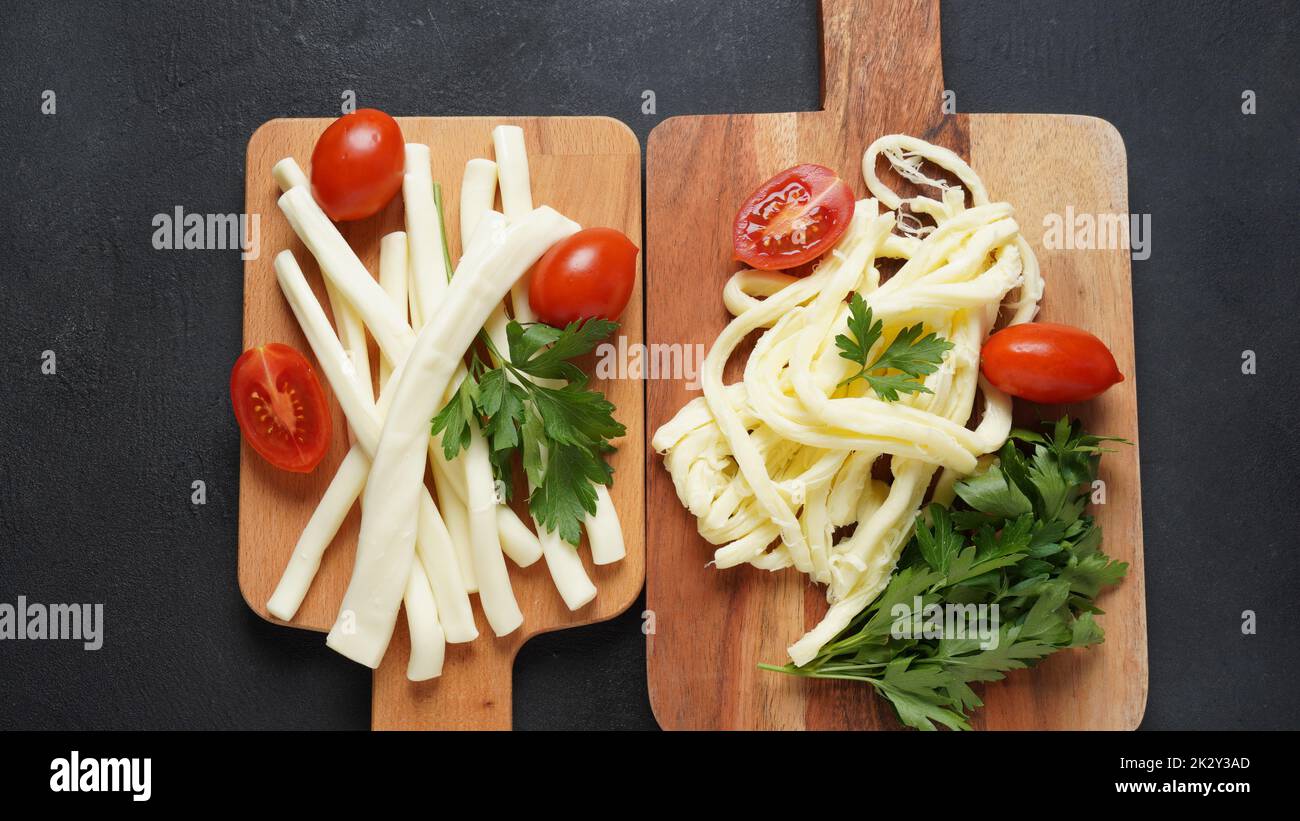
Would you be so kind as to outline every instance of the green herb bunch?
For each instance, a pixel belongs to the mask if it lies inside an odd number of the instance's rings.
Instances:
[[[969,729],[968,715],[983,704],[970,685],[1002,679],[1007,671],[1028,667],[1056,651],[1101,643],[1104,633],[1093,617],[1102,612],[1093,602],[1101,590],[1122,580],[1129,565],[1113,560],[1101,551],[1101,530],[1085,511],[1105,442],[1122,440],[1085,434],[1080,423],[1064,418],[1041,433],[1016,429],[999,452],[997,464],[955,485],[959,501],[950,509],[935,503],[916,519],[915,530],[886,589],[806,666],[761,667],[806,677],[863,681],[892,703],[902,724],[919,729]],[[910,613],[918,597],[923,604],[997,605],[997,641],[983,641],[977,636],[930,638],[896,627],[895,607],[902,604]]]
[[[613,418],[614,406],[599,392],[589,388],[587,375],[570,360],[588,353],[618,328],[618,323],[601,319],[572,322],[561,330],[542,323],[523,325],[512,320],[507,324],[508,353],[498,352],[486,341],[499,365],[490,368],[475,356],[470,365],[469,375],[449,402],[432,421],[432,434],[441,434],[444,454],[449,461],[471,442],[470,424],[478,424],[488,441],[494,477],[508,495],[513,483],[511,466],[514,452],[519,451],[530,486],[529,510],[538,523],[576,545],[581,537],[581,522],[597,510],[596,484],[611,485],[613,472],[604,457],[615,449],[610,441],[625,435],[625,427]],[[563,380],[562,386],[554,387],[552,380]]]

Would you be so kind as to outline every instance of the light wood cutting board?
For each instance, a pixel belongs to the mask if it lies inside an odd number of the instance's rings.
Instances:
[[[649,138],[647,160],[647,339],[655,343],[711,343],[728,319],[720,294],[727,275],[741,266],[731,260],[730,225],[737,206],[757,185],[787,166],[810,161],[833,167],[865,197],[860,161],[867,145],[882,134],[904,132],[950,147],[969,161],[996,200],[1009,200],[1042,265],[1047,285],[1039,319],[1085,326],[1109,344],[1126,379],[1097,400],[1068,410],[1084,419],[1090,430],[1138,441],[1129,256],[1127,250],[1047,250],[1041,244],[1044,214],[1127,214],[1126,160],[1122,138],[1106,121],[1084,116],[975,114],[943,115],[938,0],[823,0],[823,111],[801,113],[674,117],[658,125]],[[656,629],[648,647],[649,688],[655,716],[665,729],[874,729],[898,727],[890,707],[859,684],[801,679],[756,669],[756,663],[785,663],[787,646],[818,622],[826,607],[823,591],[792,570],[773,574],[747,567],[721,571],[706,566],[714,549],[699,537],[657,456],[648,471],[648,606]],[[1132,565],[1127,580],[1101,597],[1106,643],[1090,650],[1057,653],[1040,665],[983,688],[985,707],[974,715],[975,728],[1135,729],[1146,707],[1147,660],[1138,449],[1136,444],[1104,457],[1107,504],[1095,508],[1107,553]],[[651,381],[649,387],[647,437],[695,394],[682,381]],[[1036,408],[1017,402],[1020,423],[1059,416],[1063,408]]]
[[[442,678],[415,684],[405,678],[410,642],[403,616],[382,665],[374,672],[372,724],[375,729],[509,729],[511,722],[512,664],[519,646],[536,633],[606,620],[625,610],[639,594],[644,577],[644,395],[640,380],[592,381],[617,407],[616,417],[628,430],[611,460],[616,472],[612,495],[622,523],[628,557],[604,568],[592,566],[585,542],[579,550],[598,593],[597,599],[574,613],[565,608],[542,560],[523,570],[507,561],[514,590],[525,619],[523,627],[503,639],[495,638],[474,601],[480,636],[473,644],[449,645]],[[503,124],[520,125],[525,131],[535,203],[549,205],[585,226],[612,226],[637,241],[641,234],[640,144],[632,131],[616,120],[599,117],[463,118],[398,117],[406,140],[430,145],[434,180],[442,182],[453,259],[460,251],[458,199],[464,164],[473,157],[492,157],[491,128]],[[286,248],[293,251],[327,312],[328,304],[317,265],[275,205],[279,192],[270,172],[275,161],[292,155],[309,174],[312,146],[331,119],[276,119],[261,126],[249,141],[246,175],[246,213],[261,215],[261,255],[245,263],[244,348],[277,340],[312,355],[277,285],[272,266],[274,255]],[[315,472],[305,477],[273,469],[245,443],[241,445],[238,577],[241,590],[251,609],[271,621],[266,606],[298,537],[348,448],[345,419],[333,401],[335,439],[327,456]],[[311,590],[290,626],[326,632],[333,623],[350,576],[360,517],[356,506],[326,554]],[[339,227],[373,275],[378,270],[378,243],[383,234],[404,228],[400,195],[380,215]],[[640,276],[619,331],[630,347],[643,341]]]

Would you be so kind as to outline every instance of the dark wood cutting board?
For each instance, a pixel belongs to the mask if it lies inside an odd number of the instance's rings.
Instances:
[[[1012,203],[1024,234],[1039,256],[1047,286],[1039,319],[1085,326],[1109,344],[1126,379],[1097,400],[1070,409],[1017,406],[1021,423],[1070,410],[1095,431],[1138,441],[1130,270],[1128,250],[1048,250],[1041,245],[1044,214],[1128,214],[1126,164],[1122,138],[1108,122],[1083,115],[944,114],[938,0],[824,0],[823,5],[823,111],[795,113],[672,117],[650,135],[647,157],[647,338],[650,344],[710,344],[729,319],[720,296],[726,275],[740,267],[731,260],[730,223],[737,205],[760,183],[785,167],[809,161],[831,166],[866,196],[860,168],[863,150],[882,134],[905,132],[951,148],[981,175],[994,199]],[[772,574],[748,566],[721,571],[706,566],[714,549],[699,537],[657,456],[649,456],[647,495],[647,604],[654,617],[647,653],[650,695],[656,717],[665,729],[877,729],[898,727],[890,708],[863,685],[802,679],[758,670],[759,662],[785,663],[787,646],[819,621],[826,607],[824,591],[793,570]],[[1057,653],[1039,666],[982,689],[986,706],[974,716],[974,727],[1006,729],[1132,729],[1141,721],[1147,697],[1147,659],[1138,445],[1107,455],[1102,470],[1108,501],[1095,509],[1108,553],[1131,564],[1127,580],[1101,597],[1106,643],[1090,650]],[[646,439],[695,395],[681,379],[649,381]]]

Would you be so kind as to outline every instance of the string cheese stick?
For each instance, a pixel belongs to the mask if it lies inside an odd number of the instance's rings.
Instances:
[[[460,190],[459,221],[462,250],[475,234],[480,218],[492,209],[496,193],[497,181],[497,163],[480,157],[469,160],[465,167]]]
[[[542,557],[542,548],[538,538],[522,521],[508,505],[498,504],[495,511],[502,550],[505,555],[520,568],[529,567]]]
[[[411,638],[411,651],[408,663],[407,678],[412,681],[423,681],[439,677],[443,669],[445,657],[445,637],[438,619],[436,604],[429,580],[420,561],[412,563],[403,601],[407,615],[408,631]]]
[[[348,455],[309,524],[304,536],[308,544],[322,545],[321,550],[307,551],[294,550],[299,561],[292,561],[269,604],[270,611],[291,617],[298,607],[318,567],[323,547],[329,543],[355,498],[369,465],[369,460],[356,448]],[[408,674],[416,680],[423,680],[440,674],[445,653],[445,637],[434,608],[428,578],[417,561],[404,597],[407,602],[411,652]],[[373,400],[373,390],[370,380],[364,330],[345,301],[337,300],[334,307],[335,315],[341,329],[352,337],[352,349],[343,351],[351,363],[351,380],[361,397]],[[281,162],[277,179],[288,185],[294,183],[296,164],[286,168]],[[395,261],[405,269],[405,241],[398,244],[402,257]],[[393,243],[389,242],[382,247],[391,249]],[[381,269],[385,266],[381,255]]]
[[[272,169],[273,178],[283,193],[296,186],[301,186],[310,191],[311,187],[310,180],[292,157],[288,157],[281,160],[274,165]]]
[[[493,129],[492,134],[501,193],[502,209],[508,222],[516,222],[532,211],[533,207],[528,159],[523,130],[517,126],[502,125]],[[538,321],[528,302],[529,277],[525,276],[515,283],[511,291],[511,302],[515,320],[526,323]]]
[[[542,553],[553,581],[565,604],[571,611],[579,609],[592,601],[597,594],[597,590],[586,573],[580,556],[575,548],[563,541],[557,532],[548,530],[538,525],[538,537],[542,547]]]
[[[405,317],[408,310],[408,243],[407,234],[403,232],[393,232],[381,238],[379,280],[380,284],[401,316]],[[393,370],[393,366],[387,357],[382,357],[379,370],[380,385],[386,384]]]
[[[438,618],[429,580],[419,560],[413,562],[402,602],[406,609],[410,647],[407,676],[411,681],[428,680],[441,674],[445,655],[445,636]],[[404,295],[406,276],[406,236],[397,232],[382,238],[380,248],[380,283],[399,312],[405,313]],[[363,395],[372,396],[368,364],[363,375],[359,370],[353,377]],[[355,326],[361,324],[345,301],[335,309],[335,317],[340,317],[340,308]],[[381,363],[381,385],[387,382],[392,370],[386,358]],[[356,360],[356,353],[350,350],[349,354]]]
[[[431,463],[431,471],[440,505],[440,512],[451,539],[462,584],[469,594],[480,592],[474,561],[472,557],[472,538],[469,523],[468,502],[455,494],[451,475],[457,475],[457,480],[464,482],[463,465],[447,463],[442,457],[441,444],[435,439],[429,451],[433,456]]]
[[[268,603],[268,611],[275,617],[285,621],[291,620],[299,609],[319,568],[324,552],[332,542],[348,513],[363,489],[370,467],[370,460],[359,446],[354,445],[340,464],[334,476],[299,538],[288,563]]]
[[[471,243],[486,218],[491,230],[506,223],[506,216],[492,209],[496,193],[498,174],[497,162],[476,157],[467,163],[463,175],[460,196],[460,235],[463,250]],[[485,327],[489,337],[498,350],[507,351],[506,330],[508,319],[503,303],[495,308]],[[518,185],[517,179],[511,184]]]
[[[427,319],[433,316],[446,290],[449,273],[446,268],[431,171],[430,151],[427,145],[408,143],[405,147],[405,170],[402,187],[406,228],[410,247],[411,280],[421,317]]]
[[[505,636],[522,625],[523,617],[513,592],[500,542],[496,510],[498,504],[487,445],[477,425],[470,424],[471,442],[464,456],[468,485],[467,507],[471,539],[472,559],[479,586],[479,596],[490,625],[497,636]]]
[[[355,661],[377,668],[389,643],[409,570],[415,540],[410,523],[417,518],[428,446],[429,423],[465,353],[495,305],[552,244],[578,231],[577,225],[544,206],[511,226],[480,260],[462,260],[437,313],[428,317],[410,355],[394,379],[396,390],[372,464],[372,474],[363,495],[362,518],[356,565],[337,620],[327,638],[327,645]]]
[[[597,565],[606,565],[618,562],[626,556],[626,552],[621,525],[607,486],[596,484],[597,506],[596,514],[588,515],[584,520],[593,562]]]
[[[496,514],[501,550],[520,568],[530,566],[542,557],[543,549],[538,537],[522,522],[512,508],[499,499]],[[493,233],[505,231],[507,221],[502,213],[490,209],[491,200],[495,193],[494,186],[485,197],[489,207],[480,211],[472,221],[474,231],[469,242],[471,249],[489,242]],[[506,332],[507,318],[503,303],[498,303],[494,308],[485,329],[499,352],[509,350]],[[476,207],[471,203],[467,203],[462,193],[462,227],[466,227],[465,217],[466,209]],[[495,187],[496,163],[484,161],[471,161],[471,165],[477,162],[491,165],[492,183]],[[457,490],[463,501],[466,495],[463,487]],[[467,165],[466,175],[467,183],[472,171]]]
[[[439,619],[430,581],[421,561],[413,561],[403,598],[411,646],[406,677],[412,681],[424,681],[440,676],[444,665],[446,638]],[[400,314],[406,312],[408,271],[407,236],[402,232],[394,232],[382,237],[380,245],[379,282]],[[387,385],[393,369],[387,359],[382,359],[380,365],[380,385]]]
[[[348,359],[290,251],[283,251],[274,259],[277,278],[289,304],[357,437],[357,444],[367,456],[375,452],[380,438],[380,408],[386,409],[395,394],[395,385],[391,385],[381,394],[379,408],[367,402],[352,380],[347,365]],[[417,492],[416,507],[404,529],[411,534],[419,533],[420,559],[424,564],[440,608],[441,619],[447,640],[453,642],[469,641],[478,635],[466,592],[461,585],[452,547],[431,498],[421,484]],[[410,569],[410,554],[401,573],[399,595],[404,592]],[[367,487],[374,482],[373,465]],[[404,362],[394,374],[394,380],[404,368]]]
[[[495,568],[499,561],[492,556],[504,549],[519,566],[527,566],[541,557],[541,545],[534,539],[513,538],[507,546],[501,539],[498,521],[503,515],[487,509],[475,511],[470,505],[468,487],[491,489],[495,500],[495,486],[485,444],[471,442],[470,449],[478,451],[450,465],[442,453],[440,442],[431,440],[430,456],[449,527],[456,541],[458,556],[463,563],[465,581],[470,590],[480,592],[480,563],[496,575],[488,595],[498,625],[510,624],[518,610],[504,568],[498,573]],[[487,161],[471,162],[465,171],[470,192],[468,203],[462,190],[462,227],[466,226],[466,214],[476,233],[464,234],[465,256],[472,258],[490,245],[492,232],[504,230],[504,217],[490,210],[495,190],[495,164]],[[440,233],[439,227],[442,217],[435,209],[428,211],[416,203],[416,210],[426,216],[421,227]],[[422,264],[412,267],[413,278],[445,275],[445,267]],[[414,165],[407,164],[417,175],[428,176],[427,151],[423,159],[416,153]],[[462,367],[457,373],[448,401],[466,375]],[[436,249],[419,250],[414,253],[438,253],[441,264],[443,248],[440,243]],[[499,304],[493,314],[505,317]],[[505,518],[517,518],[512,511],[506,511]],[[448,489],[454,492],[455,498],[449,498]]]
[[[492,136],[504,215],[511,222],[516,222],[527,216],[533,209],[529,165],[523,129],[519,126],[501,125],[493,129]]]
[[[499,636],[508,624],[507,632],[518,626],[516,615],[521,620],[507,577],[503,585],[495,576],[484,591],[480,575],[485,566],[481,554],[500,553],[495,517],[491,517],[490,533],[484,526],[484,517],[474,518],[469,507],[470,500],[457,497],[450,488],[453,473],[464,476],[469,466],[469,459],[449,463],[443,457],[440,440],[431,437],[429,447],[435,482],[445,521],[452,536],[465,587],[472,592],[478,592],[490,624]],[[445,249],[442,243],[441,217],[437,208],[432,180],[430,153],[427,146],[408,143],[406,147],[406,169],[403,182],[403,196],[407,229],[411,239],[410,269],[413,292],[420,316],[426,320],[436,315],[448,287]],[[450,399],[465,377],[463,363],[457,370],[446,400]],[[461,480],[469,486],[475,483],[468,478]],[[505,574],[503,562],[501,575]]]

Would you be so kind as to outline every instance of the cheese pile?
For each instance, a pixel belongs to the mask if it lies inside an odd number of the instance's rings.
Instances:
[[[747,563],[771,571],[792,567],[827,587],[830,608],[823,621],[788,649],[793,662],[804,665],[885,587],[937,471],[933,499],[951,502],[954,481],[975,470],[980,457],[1001,447],[1011,428],[1011,400],[979,376],[980,349],[1004,308],[1010,324],[1032,320],[1043,289],[1036,259],[1020,232],[1009,203],[991,203],[981,179],[953,152],[912,137],[892,134],[875,141],[863,155],[863,173],[871,198],[858,201],[849,229],[811,275],[799,278],[776,272],[744,270],[732,275],[724,290],[724,304],[734,317],[716,340],[702,368],[703,395],[687,404],[652,437],[684,506],[696,517],[700,535],[714,546],[718,569]],[[883,351],[899,331],[918,322],[955,345],[937,371],[923,380],[930,392],[905,395],[893,403],[877,399],[863,379],[840,385],[857,367],[839,355],[834,339],[847,331],[850,295],[859,293],[885,329],[872,353]],[[876,176],[875,167],[881,154],[902,178],[937,191],[939,196],[902,199]],[[723,385],[723,370],[740,342],[761,330],[738,383]],[[876,263],[885,257],[904,261],[883,283]],[[925,176],[923,161],[946,170],[959,184]],[[888,460],[889,482],[873,478],[873,467],[882,456]],[[968,428],[978,392],[982,397],[982,417],[974,430]]]

